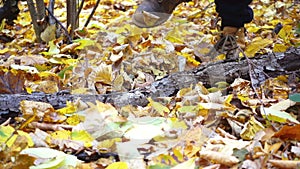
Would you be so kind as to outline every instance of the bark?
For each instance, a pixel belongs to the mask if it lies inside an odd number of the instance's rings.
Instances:
[[[300,68],[300,48],[293,48],[284,53],[279,53],[264,55],[247,60],[246,58],[239,61],[222,61],[208,64],[189,71],[185,71],[171,74],[153,83],[149,86],[143,89],[137,89],[132,91],[121,93],[113,93],[102,95],[72,95],[64,91],[54,94],[47,94],[37,93],[29,95],[25,94],[0,94],[0,116],[1,116],[10,112],[19,112],[19,103],[23,100],[32,100],[50,103],[55,108],[60,108],[65,106],[67,100],[69,101],[73,101],[79,98],[85,102],[94,102],[97,100],[103,102],[110,103],[118,107],[124,106],[129,104],[134,105],[144,106],[148,104],[147,97],[157,98],[158,97],[173,96],[182,88],[201,82],[206,86],[211,86],[214,82],[221,81],[226,81],[231,84],[236,78],[250,79],[250,73],[251,74],[256,73],[261,80],[280,75],[295,73],[299,74]],[[258,80],[256,79],[251,79],[252,80]],[[265,76],[264,78],[261,74]]]
[[[79,24],[79,20],[75,17],[77,17],[77,1],[75,0],[67,0],[67,27],[71,26],[70,32],[69,33],[72,38],[73,38],[74,34],[74,30],[78,28]]]
[[[35,0],[35,4],[33,0],[27,0],[28,7],[29,9],[32,22],[36,37],[36,41],[40,43],[42,40],[41,35],[42,33],[46,28],[48,24],[48,20],[45,18],[46,14],[46,7],[44,1],[45,0]]]

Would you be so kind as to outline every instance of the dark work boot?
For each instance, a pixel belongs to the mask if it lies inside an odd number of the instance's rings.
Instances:
[[[176,6],[183,2],[187,2],[192,0],[144,0],[139,6],[133,15],[132,19],[134,24],[139,27],[146,28],[158,26],[168,20]]]

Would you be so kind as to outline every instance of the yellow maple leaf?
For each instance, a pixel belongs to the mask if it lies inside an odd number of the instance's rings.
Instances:
[[[288,43],[290,38],[290,36],[292,32],[292,26],[290,25],[284,25],[282,29],[279,31],[278,36],[283,39],[285,43]]]
[[[256,39],[253,42],[248,45],[245,51],[245,54],[248,56],[253,56],[259,51],[264,48],[268,45],[274,42],[272,41],[274,40],[267,39],[263,39],[260,37]]]
[[[275,44],[273,48],[273,52],[285,52],[287,50],[288,46],[284,44]]]

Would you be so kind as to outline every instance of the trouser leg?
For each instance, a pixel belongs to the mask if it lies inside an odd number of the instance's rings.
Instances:
[[[244,27],[244,24],[247,23],[251,22],[253,18],[253,12],[249,5],[252,1],[253,0],[215,0],[216,7],[216,11],[220,14],[219,15],[222,19],[222,23],[221,25],[222,29],[227,26],[235,27],[240,28],[240,27]]]

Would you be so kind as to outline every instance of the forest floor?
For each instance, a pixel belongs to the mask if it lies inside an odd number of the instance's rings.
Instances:
[[[112,169],[117,168],[186,169],[203,168],[207,169],[220,168],[300,168],[300,114],[299,77],[279,76],[275,78],[269,78],[257,88],[253,88],[253,81],[258,79],[237,79],[231,84],[219,81],[207,87],[200,82],[187,88],[182,88],[171,97],[149,98],[148,106],[136,106],[130,105],[119,107],[98,101],[91,103],[78,100],[67,103],[65,107],[57,109],[48,103],[25,100],[20,103],[20,115],[13,119],[4,119],[1,114],[0,139],[0,168],[105,168]],[[0,35],[11,37],[13,41],[0,44],[0,94],[33,93],[39,92],[52,94],[67,89],[71,94],[102,95],[126,92],[146,87],[169,74],[193,69],[205,64],[226,59],[222,53],[212,57],[206,56],[216,42],[219,34],[219,23],[213,1],[200,0],[179,5],[174,12],[172,18],[162,25],[151,29],[141,29],[132,24],[131,17],[139,3],[135,0],[102,0],[88,27],[82,28],[96,2],[95,0],[86,2],[79,20],[80,25],[76,33],[72,44],[67,44],[64,32],[60,32],[61,36],[46,43],[35,43],[35,36],[26,2],[21,1],[19,5],[21,11],[13,26],[1,23]],[[255,14],[254,20],[245,26],[247,30],[247,48],[238,56],[252,58],[261,54],[284,52],[290,48],[299,48],[300,40],[300,5],[298,1],[286,0],[273,1],[267,0],[254,0],[251,5]],[[55,3],[55,17],[64,24],[66,20],[66,5],[63,0]],[[43,38],[48,39],[49,32],[45,32]],[[10,104],[17,104],[12,100]]]

